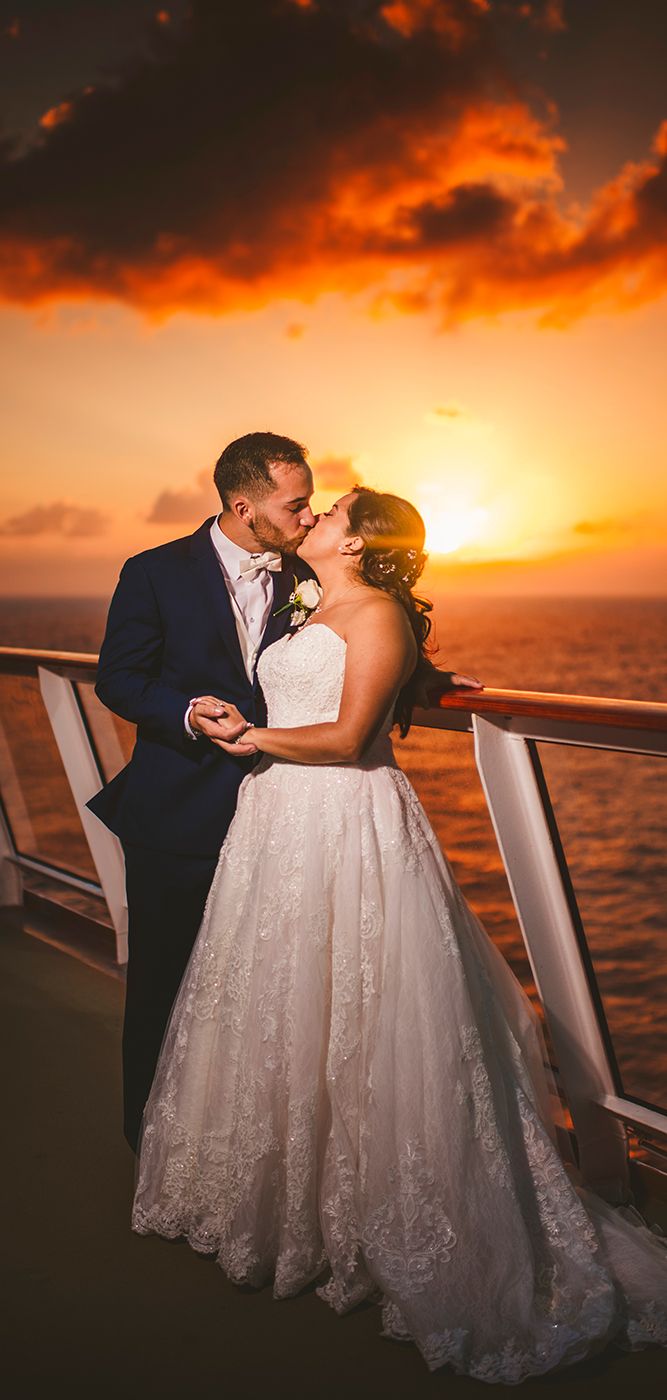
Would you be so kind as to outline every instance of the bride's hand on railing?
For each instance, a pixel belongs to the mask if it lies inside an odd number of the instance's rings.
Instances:
[[[415,702],[418,707],[427,709],[436,704],[442,695],[460,689],[471,689],[480,690],[484,688],[483,684],[478,678],[462,673],[441,670],[426,660],[419,676]]]
[[[438,693],[445,693],[449,690],[460,688],[473,689],[484,689],[484,684],[479,679],[465,674],[443,671],[438,673],[432,685],[429,683],[427,688]]]

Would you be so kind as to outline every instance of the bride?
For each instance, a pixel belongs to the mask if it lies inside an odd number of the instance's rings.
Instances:
[[[185,1237],[195,1250],[212,1253],[231,1280],[259,1286],[271,1279],[275,1297],[290,1296],[317,1279],[317,1294],[341,1314],[367,1298],[381,1305],[384,1335],[415,1341],[430,1370],[444,1365],[484,1381],[514,1383],[599,1351],[613,1338],[626,1349],[667,1342],[667,1247],[629,1208],[611,1206],[572,1178],[559,1155],[550,1106],[551,1077],[539,1020],[525,993],[463,896],[412,787],[395,761],[389,734],[394,723],[407,733],[429,629],[428,605],[411,591],[425,563],[423,522],[409,502],[357,487],[321,516],[298,551],[321,578],[323,600],[301,627],[265,650],[258,666],[270,724],[258,730],[227,706],[239,732],[231,753],[263,755],[242,784],[236,816],[223,845],[200,930],[174,1006],[143,1120],[132,1223],[136,1232]]]

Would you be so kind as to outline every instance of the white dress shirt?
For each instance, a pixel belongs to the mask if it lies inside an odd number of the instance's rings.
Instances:
[[[236,544],[220,529],[217,516],[210,529],[210,535],[229,597],[235,621],[241,651],[248,679],[252,682],[260,645],[271,611],[274,593],[272,573],[266,568],[250,580],[239,573],[240,562],[250,559],[252,553]],[[186,732],[193,738],[199,737],[188,723],[192,705],[188,705],[185,717]]]

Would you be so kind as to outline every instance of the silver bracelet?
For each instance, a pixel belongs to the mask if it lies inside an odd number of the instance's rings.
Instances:
[[[239,743],[242,738],[244,737],[248,730],[255,727],[253,723],[249,721],[245,721],[245,727],[243,731],[235,738],[234,743]]]

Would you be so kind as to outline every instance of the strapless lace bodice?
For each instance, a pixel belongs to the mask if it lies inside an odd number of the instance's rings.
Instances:
[[[322,623],[310,623],[299,631],[274,643],[260,656],[258,674],[267,705],[269,727],[289,728],[310,724],[335,721],[339,713],[345,670],[346,643],[332,628]],[[392,749],[387,737],[392,726],[393,704],[372,747],[374,754],[381,739],[387,752]]]

